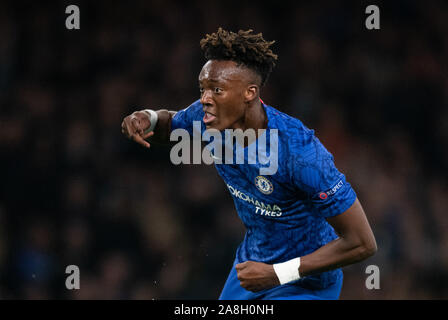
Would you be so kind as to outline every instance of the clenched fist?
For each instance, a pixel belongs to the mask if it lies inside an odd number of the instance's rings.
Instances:
[[[235,266],[237,273],[237,277],[240,281],[240,285],[247,290],[255,292],[271,288],[275,286],[280,285],[278,278],[272,265],[267,264],[259,262],[250,261],[246,261]]]
[[[152,131],[145,134],[144,132],[149,128],[151,124],[149,115],[145,112],[141,111],[137,111],[126,117],[125,117],[121,125],[122,132],[127,138],[132,140],[149,149],[150,144],[145,140],[153,135],[155,133]]]

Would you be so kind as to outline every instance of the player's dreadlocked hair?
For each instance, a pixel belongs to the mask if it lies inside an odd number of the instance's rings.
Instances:
[[[263,39],[262,34],[252,34],[252,29],[245,31],[241,30],[236,33],[224,30],[220,27],[216,33],[208,34],[200,42],[201,48],[207,60],[230,60],[235,62],[239,65],[242,64],[251,69],[261,76],[261,87],[265,84],[275,65],[278,56],[269,48],[275,41],[269,42]]]

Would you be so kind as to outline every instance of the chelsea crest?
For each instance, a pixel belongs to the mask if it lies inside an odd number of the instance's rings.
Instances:
[[[273,185],[266,177],[262,176],[257,176],[255,179],[255,184],[256,186],[259,190],[261,192],[264,194],[271,194],[273,191]]]

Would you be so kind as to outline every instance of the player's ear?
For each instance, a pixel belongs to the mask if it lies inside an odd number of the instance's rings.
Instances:
[[[245,102],[250,102],[257,98],[259,94],[259,89],[257,85],[253,84],[252,84],[248,86],[245,91]]]

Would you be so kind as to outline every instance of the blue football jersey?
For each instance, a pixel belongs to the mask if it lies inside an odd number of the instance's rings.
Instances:
[[[249,162],[250,152],[244,153],[244,163],[214,164],[233,198],[237,212],[246,227],[246,234],[236,253],[237,263],[249,260],[271,264],[283,262],[315,251],[337,237],[334,230],[325,219],[345,212],[355,202],[356,194],[341,172],[335,167],[333,157],[314,134],[314,130],[309,129],[299,120],[283,113],[270,106],[263,104],[268,120],[266,132],[256,140],[266,140],[266,152],[276,152],[278,166],[273,174],[261,174],[261,169],[267,167],[266,162]],[[193,135],[193,121],[201,121],[201,134],[206,130],[202,119],[204,115],[202,104],[198,100],[187,108],[176,113],[172,120],[171,129],[183,128]],[[337,269],[302,278],[296,283],[307,284],[315,288],[325,288],[335,282],[340,275],[341,270]],[[238,144],[234,144],[234,151],[238,148]]]

